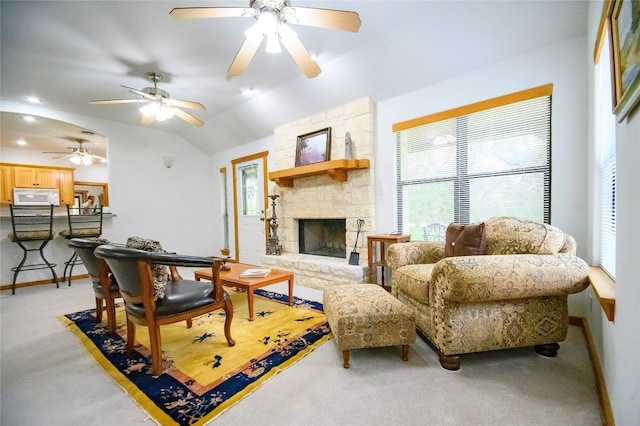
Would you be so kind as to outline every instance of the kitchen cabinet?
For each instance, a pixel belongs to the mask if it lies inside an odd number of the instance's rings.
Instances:
[[[58,170],[58,181],[60,204],[62,206],[67,204],[74,205],[75,201],[74,179],[73,170]]]
[[[58,189],[58,170],[56,169],[39,168],[31,167],[14,167],[14,181],[15,187],[22,188],[37,188]]]
[[[13,203],[14,172],[13,167],[7,166],[0,166],[0,204],[9,204]]]
[[[8,163],[0,163],[0,204],[9,204],[13,203],[13,192],[14,188],[29,188],[58,189],[59,195],[60,205],[71,204],[75,203],[74,168],[33,166],[27,165]]]

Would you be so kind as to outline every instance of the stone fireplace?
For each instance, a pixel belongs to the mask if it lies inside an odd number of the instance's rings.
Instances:
[[[279,225],[278,234],[283,248],[281,256],[263,256],[262,265],[294,271],[295,284],[321,289],[338,283],[365,282],[367,275],[367,258],[366,235],[371,233],[375,219],[375,183],[374,102],[366,97],[338,107],[276,128],[275,133],[274,168],[269,172],[294,168],[297,136],[328,127],[332,128],[332,136],[329,160],[345,159],[345,136],[347,132],[351,134],[353,159],[368,159],[370,167],[348,171],[346,181],[336,181],[329,173],[294,179],[292,188],[275,186],[273,190],[279,195],[277,213]],[[344,221],[344,239],[340,242],[345,246],[339,257],[302,253],[300,249],[300,221],[310,219],[337,220]],[[348,258],[355,244],[360,255],[360,265],[348,265]],[[357,219],[365,220],[356,245]]]
[[[332,257],[340,258],[344,259],[346,254],[346,236],[345,219],[298,219],[299,235],[298,237],[299,247],[298,253],[312,255]]]

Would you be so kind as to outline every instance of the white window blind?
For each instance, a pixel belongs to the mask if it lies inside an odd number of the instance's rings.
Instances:
[[[548,85],[544,95],[536,88],[408,122],[395,125],[397,162],[397,210],[399,231],[411,234],[413,240],[432,239],[433,226],[446,227],[450,222],[473,223],[495,216],[517,216],[548,223],[550,218],[551,108],[551,86]],[[442,239],[445,235],[439,231],[438,238]]]
[[[612,112],[612,88],[609,38],[605,36],[599,58],[595,65],[594,79],[595,89],[594,109],[595,117],[594,121],[595,125],[594,137],[595,143],[595,155],[598,191],[597,196],[599,207],[598,233],[599,238],[597,258],[596,262],[613,278],[615,278],[616,244],[616,153],[615,116]]]

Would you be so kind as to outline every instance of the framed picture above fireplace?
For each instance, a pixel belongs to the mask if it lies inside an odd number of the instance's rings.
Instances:
[[[327,128],[308,133],[297,137],[296,155],[295,162],[296,167],[330,160],[331,140],[331,127],[327,127]]]

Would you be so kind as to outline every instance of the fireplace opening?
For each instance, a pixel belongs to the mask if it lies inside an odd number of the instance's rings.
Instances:
[[[299,219],[299,253],[340,258],[346,258],[346,219]]]

